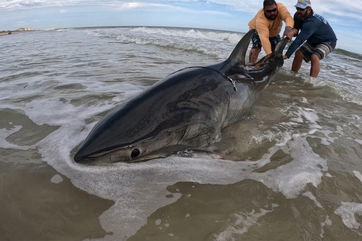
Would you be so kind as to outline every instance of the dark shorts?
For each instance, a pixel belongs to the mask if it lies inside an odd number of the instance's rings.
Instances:
[[[262,45],[259,37],[257,33],[255,32],[252,36],[252,48],[255,49],[261,49],[262,47]],[[277,44],[280,40],[281,39],[279,35],[277,35],[277,36],[269,38],[270,43],[271,43],[272,50],[273,52]]]
[[[326,57],[329,53],[333,51],[336,45],[336,42],[326,42],[314,45],[307,42],[301,46],[299,50],[303,53],[303,57],[306,62],[309,62],[312,54],[316,54],[319,58],[320,60]]]

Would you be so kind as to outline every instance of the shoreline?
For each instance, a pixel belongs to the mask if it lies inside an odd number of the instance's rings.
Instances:
[[[102,26],[70,27],[47,29],[46,30],[51,30],[72,29],[95,29],[100,28],[98,29],[113,28],[156,28],[177,29],[192,29],[196,30],[207,31],[224,32],[240,34],[244,34],[244,32],[240,31],[227,30],[215,29],[208,28],[186,27],[166,26],[162,26],[140,25],[123,25],[125,26],[119,25],[112,25],[110,26]],[[27,28],[21,28],[14,30],[0,30],[0,36],[4,36],[14,34],[26,32],[30,32],[39,31],[45,30],[46,29],[33,29],[29,27]],[[335,52],[356,58],[360,60],[362,60],[362,53],[337,47],[336,49],[335,47]]]

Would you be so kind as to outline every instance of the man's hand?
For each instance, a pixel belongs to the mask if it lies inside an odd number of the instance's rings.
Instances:
[[[288,26],[287,25],[283,34],[283,36],[284,36],[290,40],[292,39],[296,32],[296,30],[291,27]]]
[[[265,55],[265,57],[263,58],[268,59],[272,56],[272,53],[270,54]]]

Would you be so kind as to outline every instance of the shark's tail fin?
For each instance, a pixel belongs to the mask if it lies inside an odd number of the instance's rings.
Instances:
[[[252,36],[256,31],[252,29],[247,32],[242,38],[236,46],[227,60],[215,66],[214,68],[221,72],[226,73],[228,72],[236,66],[240,69],[244,66],[246,61],[245,60],[246,54],[248,50],[249,44],[252,37]],[[272,56],[282,57],[284,48],[289,40],[287,38],[283,38],[277,45],[274,51],[268,58]],[[265,62],[268,59],[264,57],[255,64],[252,66],[255,68],[259,66]]]
[[[274,52],[273,52],[276,56],[280,56],[283,55],[283,51],[285,47],[289,40],[285,37],[283,39],[279,41],[275,48]]]
[[[278,59],[282,59],[283,53],[283,51],[285,47],[289,40],[286,38],[284,38],[278,42],[273,52],[269,55],[267,55],[262,58],[256,63],[250,66],[255,69],[256,69],[260,67],[265,64],[266,61],[273,57],[275,60]],[[274,58],[277,57],[279,58]],[[282,62],[284,62],[283,60]]]

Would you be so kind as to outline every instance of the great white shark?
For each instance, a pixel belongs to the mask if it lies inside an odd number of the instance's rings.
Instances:
[[[281,40],[272,54],[262,59],[252,66],[246,66],[245,61],[246,53],[254,30],[250,30],[243,37],[232,52],[228,59],[220,63],[204,67],[188,67],[172,73],[163,80],[158,82],[145,91],[124,104],[118,107],[98,122],[75,154],[74,159],[77,163],[93,164],[98,163],[109,163],[121,161],[126,162],[136,162],[169,155],[178,151],[194,149],[201,150],[219,140],[223,128],[242,119],[252,106],[260,92],[268,85],[278,70],[283,64],[282,52],[287,42],[286,38]]]

